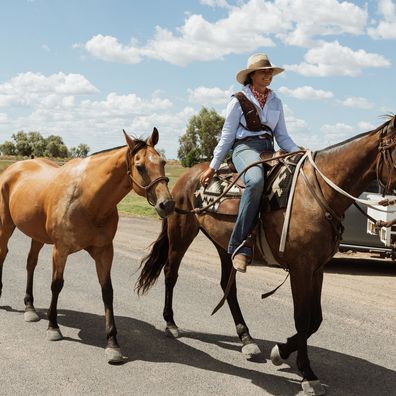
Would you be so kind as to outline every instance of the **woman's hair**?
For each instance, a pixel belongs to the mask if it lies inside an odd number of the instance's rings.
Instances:
[[[248,74],[245,80],[243,85],[246,86],[244,85],[252,84],[252,80],[251,75],[255,72],[252,72]]]

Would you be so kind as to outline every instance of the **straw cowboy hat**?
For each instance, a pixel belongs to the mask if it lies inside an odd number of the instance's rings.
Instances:
[[[242,70],[238,72],[236,78],[238,82],[244,85],[247,78],[249,74],[257,70],[272,69],[274,76],[284,71],[284,69],[276,66],[272,66],[266,54],[262,53],[258,53],[249,57],[247,64],[247,68]]]

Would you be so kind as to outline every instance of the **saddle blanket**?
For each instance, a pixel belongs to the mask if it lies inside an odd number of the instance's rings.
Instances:
[[[263,203],[262,207],[271,210],[276,210],[286,208],[287,204],[295,167],[293,164],[281,163],[279,163],[268,171],[266,179],[265,194],[263,191]],[[210,184],[206,188],[197,183],[196,189],[194,195],[195,196],[194,205],[197,208],[203,208],[213,203],[233,182],[236,178],[236,174],[231,172],[227,165],[223,165],[214,176]],[[224,196],[213,205],[207,208],[207,212],[236,216],[238,212],[239,204],[244,189],[244,185],[241,176]]]

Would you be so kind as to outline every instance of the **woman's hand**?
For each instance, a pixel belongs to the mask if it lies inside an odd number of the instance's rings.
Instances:
[[[200,182],[202,186],[206,187],[210,182],[215,172],[215,170],[214,169],[209,167],[206,171],[201,174],[200,178]]]

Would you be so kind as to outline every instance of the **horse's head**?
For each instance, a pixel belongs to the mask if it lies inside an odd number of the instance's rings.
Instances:
[[[168,183],[169,179],[165,176],[165,161],[154,147],[157,143],[159,139],[158,129],[154,128],[151,136],[145,141],[138,139],[133,139],[124,131],[125,138],[129,148],[127,155],[127,159],[128,173],[132,181],[132,187],[136,193],[147,198],[148,202],[153,205],[160,216],[164,218],[173,212],[175,204],[168,188]]]
[[[377,176],[378,181],[384,189],[384,194],[391,193],[392,189],[396,189],[396,115],[390,116],[389,120],[378,128],[379,138],[379,144],[378,149],[379,151],[376,168]]]

